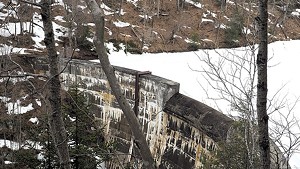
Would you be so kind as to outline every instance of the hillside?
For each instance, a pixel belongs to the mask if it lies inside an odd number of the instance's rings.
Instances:
[[[105,12],[106,18],[105,36],[111,61],[115,65],[128,67],[139,70],[139,68],[149,70],[155,75],[178,80],[184,94],[188,94],[194,97],[203,97],[198,90],[199,80],[197,72],[186,74],[184,70],[191,71],[187,64],[190,66],[198,64],[199,60],[183,60],[196,53],[169,53],[211,48],[228,48],[256,43],[256,33],[254,19],[257,15],[257,5],[248,1],[228,1],[223,4],[218,0],[209,1],[203,0],[184,1],[177,4],[180,0],[160,1],[123,1],[105,0],[102,6]],[[0,168],[20,168],[24,166],[28,168],[33,168],[37,166],[56,165],[55,163],[49,164],[52,148],[47,121],[47,113],[48,109],[45,99],[48,95],[46,87],[48,81],[46,76],[37,74],[46,72],[38,72],[40,67],[48,66],[42,63],[32,64],[35,56],[46,56],[46,49],[43,41],[44,36],[39,7],[7,0],[0,0],[0,20],[1,58],[0,70],[2,77],[0,81],[0,112],[1,116],[0,121]],[[65,0],[63,5],[62,0],[55,0],[53,7],[53,17],[56,42],[60,57],[73,57],[83,59],[91,59],[96,57],[92,41],[94,28],[91,17],[83,1]],[[283,1],[271,1],[269,8],[269,42],[285,40],[299,39],[300,1],[290,0],[288,5]],[[277,47],[270,45],[271,51],[285,57],[298,52],[275,51],[279,46],[287,48],[288,45],[279,42]],[[123,52],[111,52],[120,49],[132,53],[146,53],[142,59],[133,58],[141,55],[126,57]],[[69,104],[67,91],[62,91],[64,105]],[[74,123],[74,118],[66,115],[69,124]],[[32,161],[29,166],[24,157]],[[288,72],[284,77],[294,73]],[[175,69],[168,68],[171,64]],[[29,74],[34,72],[36,77]],[[276,73],[277,80],[280,73]],[[94,112],[101,112],[95,108]],[[97,118],[92,115],[88,118]],[[156,70],[150,69],[152,65]],[[164,60],[156,60],[160,57]],[[148,53],[159,53],[154,55]],[[279,83],[274,81],[273,85]]]
[[[117,50],[123,47],[127,52],[136,53],[148,52],[152,53],[165,52],[178,52],[195,50],[199,48],[226,48],[249,45],[255,43],[257,34],[254,19],[257,15],[257,3],[250,1],[243,1],[239,0],[233,1],[211,0],[196,0],[144,1],[125,1],[105,0],[102,4],[106,17],[105,36],[106,42],[112,42]],[[14,1],[2,0],[0,3],[0,38],[3,46],[11,48],[18,48],[18,50],[11,50],[15,53],[33,53],[39,55],[44,55],[44,49],[41,17],[39,15],[39,8],[28,4],[19,4]],[[53,5],[53,17],[56,35],[57,45],[61,54],[66,55],[70,55],[74,52],[74,56],[80,57],[84,56],[88,58],[94,57],[92,40],[94,25],[84,2],[68,0],[65,5],[59,1]],[[269,42],[283,40],[300,39],[300,26],[300,2],[296,0],[287,1],[270,1],[269,8]],[[77,50],[72,51],[73,47]]]

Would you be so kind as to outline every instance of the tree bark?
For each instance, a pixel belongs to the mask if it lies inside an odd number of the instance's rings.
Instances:
[[[138,119],[129,104],[124,95],[122,94],[120,86],[117,81],[115,74],[114,69],[110,63],[108,57],[104,43],[104,13],[102,9],[100,9],[98,4],[93,0],[85,0],[93,16],[94,21],[96,26],[96,30],[94,40],[94,42],[96,49],[102,68],[106,75],[110,85],[112,91],[116,98],[118,103],[124,114],[128,122],[133,134],[135,140],[133,141],[137,144],[137,148],[142,158],[143,162],[143,168],[151,169],[155,168],[153,159],[145,137],[142,131],[141,126],[138,121]]]
[[[268,0],[259,0],[259,16],[255,18],[258,24],[259,32],[259,47],[257,57],[258,78],[257,85],[257,107],[258,129],[259,139],[260,161],[260,169],[270,169],[270,147],[269,142],[268,121],[268,117],[266,105],[267,103],[267,94],[268,90],[267,86],[267,72],[268,52],[268,48],[267,50],[268,44]]]
[[[70,161],[68,149],[66,130],[64,124],[62,116],[61,107],[60,83],[59,78],[59,73],[58,66],[59,60],[55,46],[54,36],[51,13],[51,6],[50,0],[43,0],[41,3],[41,14],[43,22],[44,27],[44,31],[45,37],[44,42],[46,46],[48,52],[49,62],[50,77],[48,85],[49,90],[50,94],[48,99],[51,107],[51,113],[49,116],[49,125],[53,140],[55,144],[60,161],[61,168],[66,169],[70,169]]]

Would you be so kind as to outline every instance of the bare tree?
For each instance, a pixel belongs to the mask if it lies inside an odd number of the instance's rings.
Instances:
[[[246,148],[247,156],[247,164],[246,168],[251,169],[256,168],[255,161],[258,147],[257,142],[256,115],[255,98],[256,92],[255,79],[257,71],[255,61],[256,61],[255,54],[255,46],[249,46],[244,48],[244,50],[240,49],[240,51],[236,50],[215,50],[210,52],[206,51],[203,56],[198,55],[199,60],[203,63],[201,70],[193,69],[192,70],[200,72],[209,84],[209,85],[214,91],[218,93],[218,96],[212,96],[212,93],[205,93],[208,97],[216,102],[219,100],[224,100],[228,103],[230,103],[231,111],[234,113],[230,115],[234,118],[238,118],[242,123],[244,131],[243,140]],[[207,89],[199,83],[203,90],[207,92]]]
[[[259,0],[259,16],[255,18],[258,24],[259,36],[258,35],[259,41],[259,45],[256,63],[257,63],[257,71],[258,69],[257,76],[257,111],[258,131],[259,139],[260,157],[261,169],[270,169],[270,146],[269,141],[268,122],[267,105],[268,79],[267,73],[268,51],[268,0]]]
[[[103,11],[96,2],[95,0],[85,0],[85,1],[93,16],[94,21],[96,26],[96,30],[94,39],[94,43],[96,47],[96,51],[102,67],[106,75],[111,88],[116,98],[118,103],[124,114],[132,131],[135,140],[133,141],[137,144],[136,146],[142,158],[144,168],[152,169],[155,168],[154,160],[153,159],[145,137],[142,131],[141,125],[140,125],[136,116],[125,97],[122,93],[120,86],[117,81],[114,71],[114,69],[110,63],[106,51],[104,44],[104,23],[105,25],[104,16],[105,16]]]
[[[71,53],[71,50],[76,48],[77,44],[76,43],[76,36],[74,36],[75,22],[77,21],[75,21],[77,13],[77,8],[78,4],[77,0],[75,0],[69,1],[65,0],[63,1],[64,5],[64,9],[66,14],[66,20],[68,27],[67,25],[68,45],[67,47],[65,44],[64,48],[65,52],[64,53],[65,57],[70,57]]]
[[[257,62],[256,63],[257,71],[257,86],[256,84],[257,92],[256,102],[257,120],[257,127],[259,142],[258,140],[260,159],[260,168],[266,169],[270,168],[270,151],[269,138],[268,125],[267,102],[267,73],[268,51],[267,49],[268,41],[267,31],[268,27],[268,0],[259,0],[259,16],[255,18],[258,25],[259,35],[258,33],[259,44],[257,57],[253,63]],[[235,95],[232,91],[232,87],[235,90],[239,90],[245,96],[246,100],[252,99],[253,93],[253,82],[250,91],[241,83],[242,88],[237,87],[235,82],[234,84],[234,80],[239,78],[240,73],[238,69],[234,69],[235,72],[231,73],[228,78],[225,76],[225,72],[222,68],[222,62],[219,62],[217,66],[214,66],[214,64],[211,64],[210,60],[206,60],[208,64],[213,66],[210,67],[213,73],[205,71],[210,80],[215,80],[224,86],[221,90],[221,93],[226,94],[224,98],[229,97],[230,99],[234,98],[232,102],[238,103],[240,105],[244,105],[244,100],[240,100],[240,95]],[[235,64],[241,68],[239,69],[243,69],[243,65],[233,60],[232,64]],[[226,60],[226,56],[222,59]],[[246,90],[240,90],[245,88]],[[247,105],[244,106],[247,108]],[[255,115],[251,117],[255,117]],[[227,79],[234,79],[230,80]],[[230,86],[229,88],[228,83]]]
[[[255,53],[256,49],[256,45],[233,49],[212,50],[204,51],[204,55],[199,54],[197,55],[202,64],[202,69],[201,70],[191,67],[192,70],[202,73],[208,84],[209,88],[211,88],[218,94],[215,95],[202,85],[199,83],[203,90],[207,92],[207,97],[215,102],[218,107],[218,100],[224,100],[232,106],[229,113],[234,118],[243,122],[244,135],[244,139],[247,155],[248,164],[247,164],[246,168],[257,168],[257,164],[256,160],[259,147],[257,139],[258,137],[256,99],[257,93],[257,87],[256,82],[257,72],[256,57]],[[271,120],[272,124],[271,135],[276,145],[272,143],[272,167],[283,168],[282,164],[288,167],[289,166],[288,162],[293,152],[295,152],[299,145],[299,133],[294,131],[297,127],[298,121],[290,112],[295,108],[297,100],[291,107],[286,98],[280,98],[280,94],[284,86],[268,99],[267,110],[269,114],[278,117],[277,111],[281,117],[278,121],[278,118]],[[285,106],[289,108],[288,111],[284,110]],[[282,163],[281,160],[285,160],[287,162]],[[280,150],[276,147],[279,146]]]
[[[271,150],[271,159],[277,163],[277,167],[280,168],[284,168],[288,169],[290,168],[289,161],[293,154],[295,153],[299,153],[300,141],[300,135],[299,131],[300,129],[299,120],[295,115],[294,111],[299,101],[298,97],[295,102],[293,104],[289,104],[287,100],[286,100],[278,104],[286,106],[281,109],[275,109],[276,116],[273,116],[270,120],[272,127],[270,127],[270,136],[275,143],[279,146],[280,150],[280,152],[274,152],[277,154],[275,154]],[[279,107],[277,106],[275,105],[275,107]]]
[[[68,148],[66,131],[62,116],[61,107],[61,97],[60,92],[61,88],[60,83],[58,66],[59,60],[55,46],[54,35],[51,14],[51,4],[50,0],[43,0],[40,5],[41,9],[41,14],[43,22],[44,28],[45,39],[44,40],[48,53],[49,61],[50,77],[48,86],[49,88],[49,98],[48,98],[51,108],[51,112],[49,116],[49,124],[54,142],[56,146],[61,165],[62,168],[66,169],[70,169],[69,153]]]

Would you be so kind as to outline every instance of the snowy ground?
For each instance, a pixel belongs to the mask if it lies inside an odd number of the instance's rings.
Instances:
[[[197,67],[201,68],[201,63],[196,55],[200,56],[204,54],[204,52],[200,50],[196,52],[173,53],[145,54],[140,55],[126,54],[123,52],[111,52],[110,57],[111,63],[114,65],[121,66],[142,71],[150,71],[154,74],[180,83],[180,92],[186,95],[216,108],[215,102],[208,100],[205,93],[199,85],[200,82],[204,86],[208,86],[201,73],[195,72],[190,69],[190,67],[196,68]],[[285,85],[281,92],[282,96],[287,95],[289,101],[293,102],[300,96],[300,92],[299,88],[300,84],[300,79],[297,74],[300,73],[300,65],[299,67],[300,59],[299,54],[300,40],[295,40],[293,41],[284,41],[276,42],[269,45],[269,57],[272,57],[269,63],[270,67],[268,71],[269,79],[269,96],[271,96],[277,91]],[[300,168],[300,154],[295,154],[290,161],[291,165],[294,169]],[[227,113],[230,109],[229,104],[224,102],[220,102],[221,111]],[[295,114],[300,118],[298,111],[300,111],[300,107],[298,103],[295,110]],[[207,52],[218,57],[213,50]],[[224,52],[224,49],[218,49],[220,53]],[[236,50],[242,49],[240,47]],[[295,131],[299,133],[300,131]]]

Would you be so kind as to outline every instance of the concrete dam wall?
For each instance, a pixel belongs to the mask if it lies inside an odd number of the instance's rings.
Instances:
[[[204,104],[179,93],[179,83],[160,77],[151,74],[151,72],[142,72],[120,67],[114,67],[116,75],[122,89],[123,93],[136,113],[158,168],[171,168],[176,169],[203,168],[206,160],[218,147],[219,141],[231,139],[232,135],[235,131],[232,119]],[[105,138],[113,140],[117,143],[118,157],[123,156],[116,161],[114,166],[110,165],[109,168],[121,168],[117,165],[129,163],[133,165],[140,162],[140,155],[136,150],[136,145],[132,136],[130,128],[111,91],[108,82],[100,64],[88,61],[80,60],[71,60],[61,59],[60,63],[62,87],[67,89],[75,85],[79,86],[79,90],[83,91],[88,101],[92,106],[92,113],[96,115],[94,120],[99,120],[105,128]],[[25,68],[38,74],[48,74],[48,61],[46,57],[31,57],[26,56],[23,61],[31,66]],[[271,168],[290,168],[284,155],[274,141],[270,140],[271,158]]]
[[[204,161],[217,147],[216,142],[226,139],[227,132],[232,121],[228,117],[201,103],[179,93],[179,83],[153,75],[149,72],[142,72],[120,67],[114,67],[117,78],[124,94],[135,111],[141,124],[152,153],[156,161],[159,168],[185,168],[183,169],[202,167]],[[97,108],[96,115],[101,121],[105,127],[105,131],[106,137],[114,140],[118,143],[117,150],[127,155],[123,159],[129,161],[139,156],[134,149],[134,140],[132,137],[130,129],[122,112],[113,94],[110,89],[108,82],[100,64],[81,60],[73,60],[69,62],[62,60],[60,68],[64,70],[61,76],[63,86],[67,88],[75,84],[80,85],[79,90],[84,91],[89,101]]]

